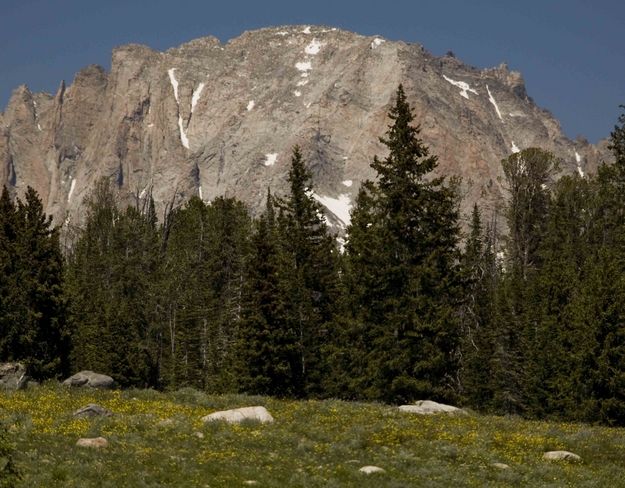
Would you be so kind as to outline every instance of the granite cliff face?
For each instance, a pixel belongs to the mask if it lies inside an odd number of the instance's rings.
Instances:
[[[328,220],[338,228],[345,225],[360,182],[373,176],[369,164],[375,154],[385,156],[385,148],[378,140],[388,125],[387,113],[399,82],[403,83],[425,142],[439,158],[439,173],[462,176],[465,211],[477,200],[487,208],[502,198],[500,160],[516,150],[537,145],[560,156],[564,173],[593,171],[606,154],[605,148],[567,139],[550,113],[536,106],[527,95],[521,75],[503,65],[482,71],[464,64],[452,56],[434,57],[420,45],[395,42],[324,27],[294,26],[249,31],[225,44],[212,37],[198,39],[161,53],[137,44],[114,49],[110,74],[96,65],[81,70],[70,85],[61,84],[56,94],[32,93],[24,85],[15,90],[5,112],[0,115],[0,180],[21,195],[29,184],[35,188],[57,223],[81,221],[81,203],[101,176],[112,177],[129,203],[152,193],[160,212],[168,201],[182,202],[195,194],[208,201],[220,195],[236,196],[258,210],[269,185],[276,194],[284,190],[292,146],[299,144],[313,174],[317,198],[328,208]]]

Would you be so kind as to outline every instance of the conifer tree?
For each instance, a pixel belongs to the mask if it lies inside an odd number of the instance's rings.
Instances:
[[[492,399],[491,370],[488,366],[494,354],[493,335],[494,337],[495,295],[499,272],[496,262],[493,237],[494,229],[484,229],[479,208],[475,204],[472,214],[469,232],[461,262],[464,293],[461,310],[461,391],[467,402],[475,408],[487,409]]]
[[[532,348],[535,344],[537,325],[540,320],[537,299],[534,289],[537,271],[542,265],[539,249],[544,237],[550,199],[550,188],[558,162],[551,153],[535,148],[529,148],[514,154],[502,161],[509,197],[506,213],[508,236],[506,247],[505,273],[497,295],[497,321],[494,358],[492,372],[495,393],[493,403],[499,411],[510,413],[527,413],[529,408],[528,402],[531,379],[528,364]]]
[[[115,196],[108,180],[101,180],[88,200],[86,222],[73,251],[69,258],[67,295],[70,301],[73,344],[73,364],[76,369],[90,369],[110,375],[122,385],[146,386],[159,387],[161,335],[158,326],[157,303],[157,276],[161,260],[158,236],[153,213],[149,211],[144,213],[130,206],[124,211],[118,210]]]
[[[366,385],[365,397],[400,402],[424,398],[451,399],[457,386],[458,308],[459,279],[458,270],[458,216],[455,183],[446,184],[443,178],[430,175],[437,165],[437,160],[419,138],[419,128],[412,126],[413,116],[401,85],[389,114],[392,122],[382,142],[389,148],[389,155],[382,160],[375,158],[371,166],[378,174],[377,182],[367,182],[354,210],[354,223],[349,227],[348,266],[356,276],[351,278],[357,291],[355,295],[370,300],[352,305],[365,336],[359,343],[364,345],[365,371],[361,386]]]
[[[295,396],[300,388],[299,360],[298,337],[288,320],[289,299],[291,295],[289,274],[294,267],[294,262],[286,252],[278,231],[272,196],[268,190],[265,210],[256,223],[252,239],[252,249],[247,268],[244,292],[243,311],[239,334],[238,355],[240,375],[239,380],[239,388],[246,393],[265,394],[280,396]]]
[[[208,205],[195,196],[184,207],[173,212],[170,216],[171,226],[167,237],[164,265],[164,324],[167,347],[165,353],[167,365],[164,372],[164,380],[170,387],[191,386],[219,391],[229,391],[236,387],[233,373],[235,344],[241,315],[244,266],[249,250],[250,219],[246,208],[241,202],[231,199],[220,197]]]
[[[580,329],[585,331],[585,341],[581,359],[583,364],[583,378],[580,383],[582,401],[579,414],[583,420],[598,420],[607,424],[625,425],[625,336],[622,331],[625,318],[625,284],[621,278],[625,275],[625,204],[622,197],[625,185],[625,115],[621,115],[611,135],[610,146],[615,158],[615,164],[601,166],[594,182],[594,197],[590,206],[587,236],[589,244],[579,297],[575,302],[576,320]]]
[[[51,377],[63,374],[67,371],[68,339],[65,327],[65,306],[62,295],[63,279],[63,263],[59,243],[58,230],[52,227],[51,217],[45,217],[42,204],[35,190],[29,187],[26,192],[23,201],[18,198],[16,206],[11,202],[6,188],[0,200],[0,268],[3,274],[0,283],[0,360],[16,360],[25,362],[31,375],[38,379]]]
[[[539,249],[541,266],[532,282],[532,302],[538,308],[535,312],[534,338],[527,357],[528,383],[527,399],[528,414],[534,417],[557,416],[564,418],[574,418],[577,407],[581,402],[579,382],[583,377],[583,357],[589,337],[586,329],[580,322],[575,307],[581,289],[582,273],[589,251],[586,241],[590,210],[589,205],[592,199],[589,181],[576,175],[562,177],[554,187],[545,225],[545,230]]]
[[[329,324],[332,319],[337,290],[337,277],[336,246],[333,237],[329,235],[320,206],[312,196],[313,190],[310,172],[306,169],[299,147],[294,147],[288,178],[290,192],[278,201],[279,212],[278,227],[285,250],[293,261],[293,268],[289,271],[290,305],[287,313],[289,325],[297,334],[297,348],[299,356],[297,378],[297,395],[317,395],[321,393],[325,365],[321,355]]]

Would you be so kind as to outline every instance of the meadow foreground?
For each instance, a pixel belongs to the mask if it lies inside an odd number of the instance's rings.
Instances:
[[[22,487],[152,487],[314,486],[439,487],[456,486],[625,486],[622,476],[625,451],[625,429],[533,421],[473,414],[421,416],[403,412],[391,406],[333,401],[290,401],[237,395],[215,396],[188,389],[164,394],[149,390],[103,391],[72,389],[53,384],[0,395],[0,411],[16,448],[15,459],[23,473]],[[276,420],[272,423],[245,422],[238,424],[203,422],[201,418],[214,411],[263,404]],[[551,462],[543,460],[543,453],[554,450],[570,450],[581,456],[581,462]],[[75,419],[73,412],[93,402],[111,411],[114,415]],[[106,448],[77,447],[78,439],[102,437],[109,441]],[[384,472],[365,474],[358,470],[365,466],[379,466]]]

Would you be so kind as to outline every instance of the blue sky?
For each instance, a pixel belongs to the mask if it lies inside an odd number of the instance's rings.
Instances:
[[[212,35],[226,41],[249,29],[287,24],[320,24],[334,26],[367,35],[379,34],[389,39],[420,43],[436,56],[452,50],[458,58],[473,66],[492,67],[505,60],[512,69],[523,72],[529,94],[540,106],[549,110],[560,120],[568,137],[585,136],[592,142],[609,135],[620,112],[618,104],[625,104],[625,48],[622,41],[625,30],[625,0],[566,1],[532,0],[369,1],[309,0],[305,2],[274,0],[243,1],[233,0],[206,1],[194,0],[0,0],[0,110],[4,110],[12,89],[25,82],[33,91],[54,92],[62,78],[70,82],[81,67],[95,63],[110,68],[110,52],[114,46],[131,42],[141,43],[163,50],[201,36]]]

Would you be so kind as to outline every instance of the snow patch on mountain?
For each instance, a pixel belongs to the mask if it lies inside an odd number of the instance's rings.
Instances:
[[[581,166],[582,157],[580,155],[576,150],[575,152],[575,156],[577,164],[577,170],[579,174],[582,178],[586,175],[585,174]]]
[[[315,55],[319,53],[323,45],[322,43],[315,38],[306,46],[305,51],[306,54],[311,55]]]
[[[205,85],[202,81],[194,91],[192,95],[191,110],[192,114],[196,105],[199,100],[200,96]]]
[[[443,74],[443,78],[451,84],[461,89],[460,95],[469,100],[468,92],[474,93],[476,96],[479,93],[474,89],[471,88],[469,84],[463,81],[457,81],[450,78]]]
[[[307,73],[308,71],[312,70],[312,63],[309,61],[305,61],[301,62],[297,62],[295,66],[299,71],[303,73]]]
[[[185,148],[189,149],[189,140],[185,132],[183,122],[182,116],[179,115],[178,120],[179,129],[181,142],[182,144]]]
[[[312,197],[324,206],[333,214],[334,214],[343,225],[345,227],[349,225],[351,220],[350,217],[350,213],[352,206],[350,196],[349,194],[341,194],[336,198],[312,193]]]
[[[67,201],[69,204],[71,201],[72,195],[75,189],[76,183],[76,179],[72,178],[70,186],[70,189],[68,194]]]
[[[375,49],[381,45],[385,42],[385,40],[380,38],[375,38],[371,43],[370,47],[372,48],[370,49]]]
[[[170,82],[173,88],[174,94],[175,99],[177,104],[179,104],[178,91],[178,82],[175,76],[175,74],[176,68],[172,68],[168,70],[168,73],[170,81]]]
[[[278,154],[279,153],[269,153],[265,155],[266,158],[264,164],[266,166],[272,166],[277,162]]]
[[[489,100],[494,107],[498,116],[500,120],[503,120],[502,116],[496,101],[492,95],[489,89],[488,85],[486,85],[487,92],[489,97]]]
[[[179,83],[175,76],[176,68],[170,68],[168,71],[170,82],[173,88],[174,94],[175,99],[178,106],[178,112],[179,110],[179,94],[178,89]],[[185,148],[189,149],[189,141],[186,135],[182,118],[182,117],[179,113],[178,119],[178,123],[181,143]]]

